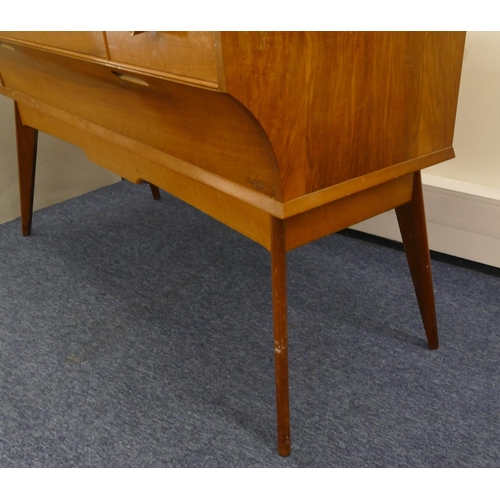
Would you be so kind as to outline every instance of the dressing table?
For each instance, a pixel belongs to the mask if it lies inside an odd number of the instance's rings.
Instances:
[[[283,457],[290,453],[286,268],[287,252],[395,207],[429,348],[439,347],[420,170],[455,157],[452,145],[465,37],[464,32],[133,32],[0,32],[0,93],[14,100],[15,110],[23,235],[31,234],[38,129],[81,147],[92,161],[135,183],[148,182],[157,196],[157,186],[255,241],[270,252],[272,282],[278,450]]]

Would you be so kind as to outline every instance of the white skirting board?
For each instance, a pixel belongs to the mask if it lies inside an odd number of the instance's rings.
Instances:
[[[500,268],[500,189],[428,174],[423,172],[425,206],[430,249],[450,255]],[[385,213],[356,225],[352,229],[397,241],[401,241],[399,230],[394,210]]]

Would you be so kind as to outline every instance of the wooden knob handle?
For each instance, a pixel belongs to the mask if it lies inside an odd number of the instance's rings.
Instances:
[[[146,31],[128,31],[128,32],[130,36],[134,36],[145,32]]]

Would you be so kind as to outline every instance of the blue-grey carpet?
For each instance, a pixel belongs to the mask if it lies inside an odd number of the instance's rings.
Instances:
[[[433,267],[441,347],[437,352],[428,349],[403,251],[340,233],[289,253],[289,313],[292,455],[283,459],[276,452],[272,320],[269,254],[263,248],[170,196],[154,202],[147,187],[123,182],[35,213],[32,237],[22,238],[18,220],[0,226],[0,467],[500,467],[500,277],[435,259]]]

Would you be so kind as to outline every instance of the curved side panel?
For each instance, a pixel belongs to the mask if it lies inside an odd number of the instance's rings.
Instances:
[[[274,197],[276,192],[275,158],[266,136],[259,124],[247,110],[227,94],[129,72],[117,72],[104,65],[60,56],[15,45],[15,50],[0,49],[0,65],[5,86],[15,92],[62,111],[71,117],[73,127],[80,120],[91,123],[160,152],[171,156],[270,197]]]
[[[446,149],[452,146],[453,133],[465,37],[465,33],[453,32],[221,32],[225,77],[225,90],[248,107],[267,133],[277,158],[282,185],[282,201],[286,202],[317,191]]]

